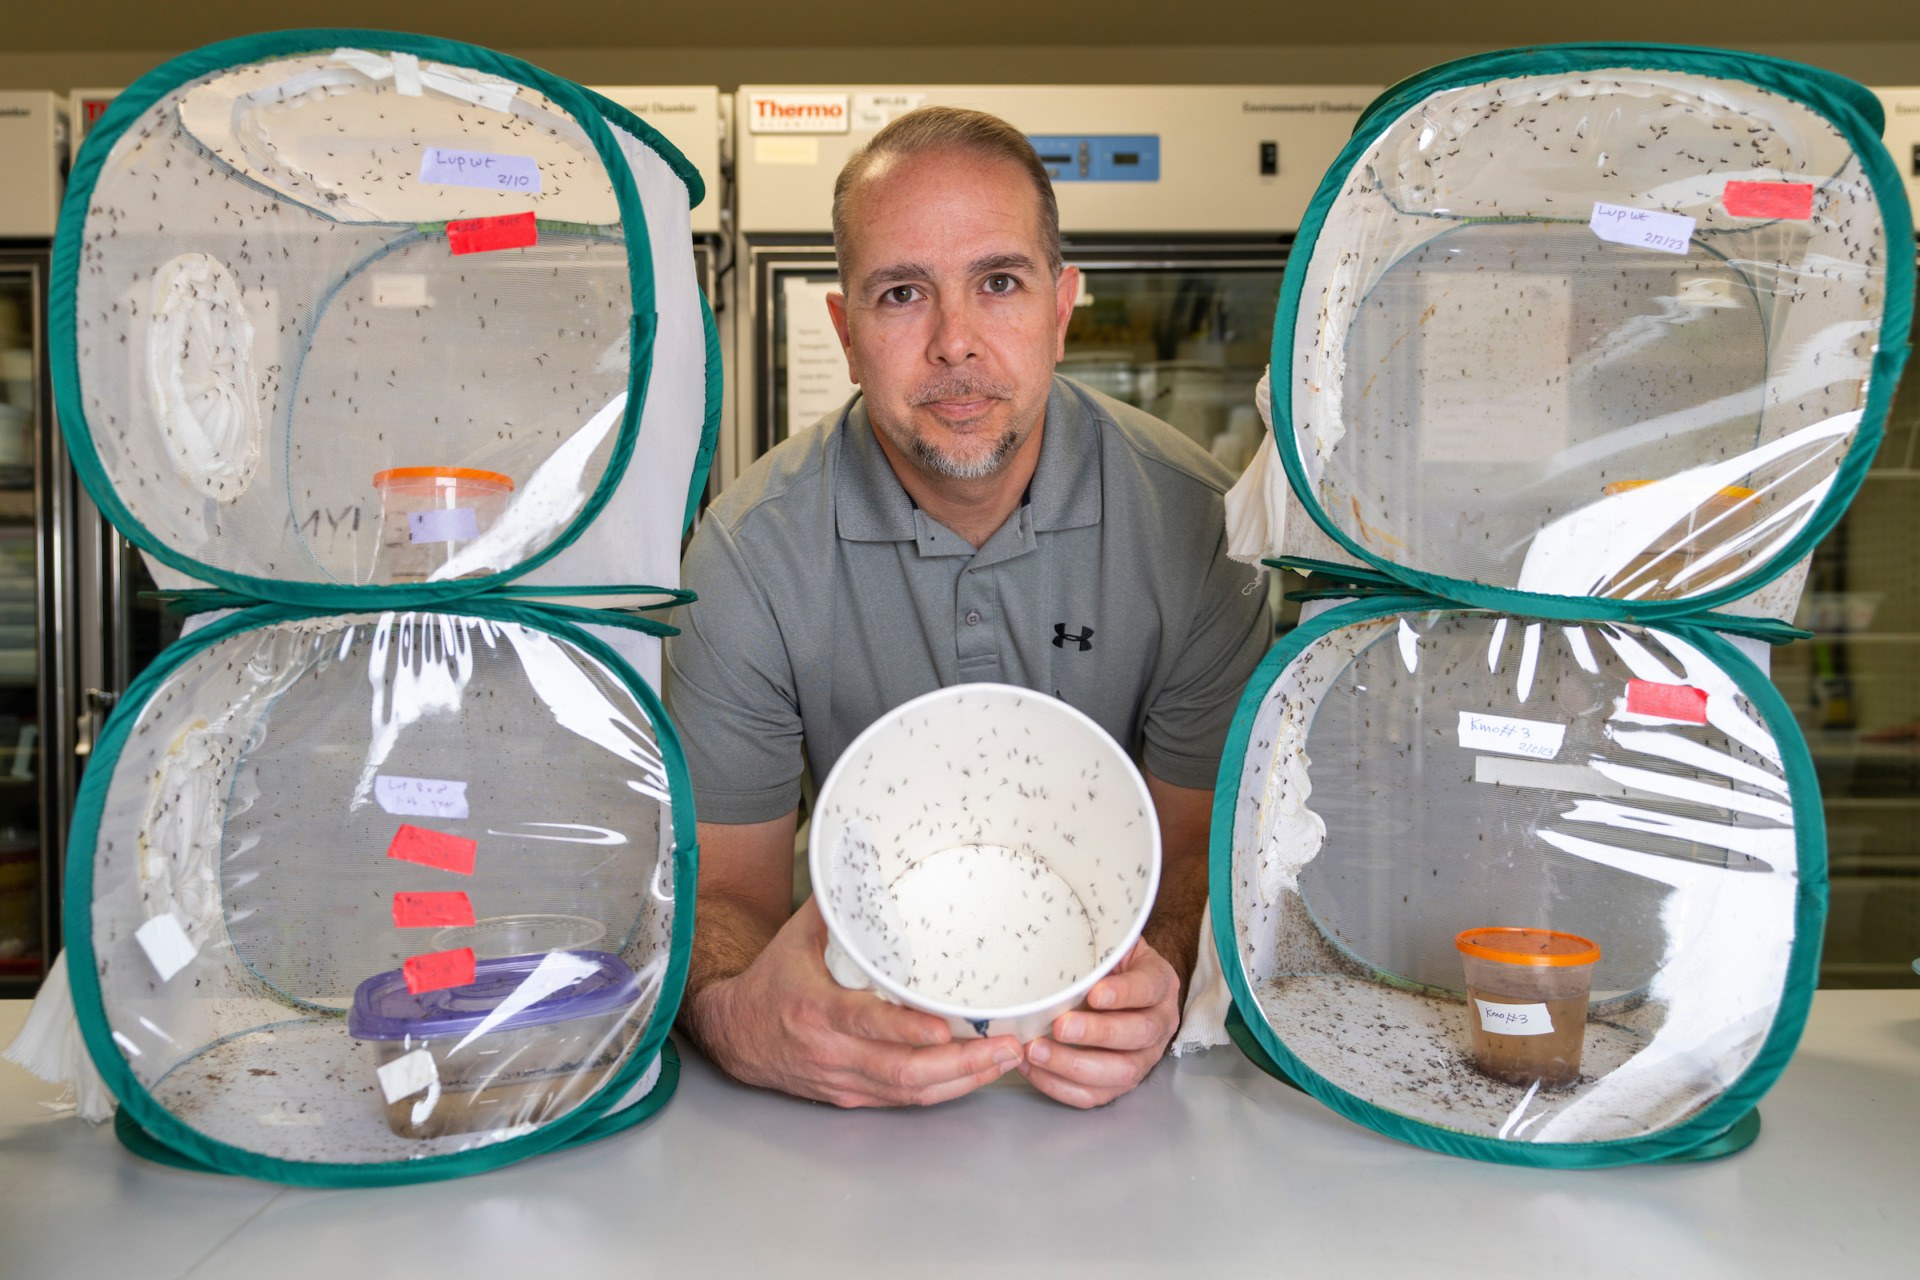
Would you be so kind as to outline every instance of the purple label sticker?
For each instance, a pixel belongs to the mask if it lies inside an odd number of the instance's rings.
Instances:
[[[457,507],[432,509],[409,514],[409,536],[412,543],[439,543],[472,540],[478,536],[476,512],[473,508]]]
[[[419,179],[423,183],[442,185],[457,185],[525,194],[540,194],[542,189],[538,165],[534,157],[499,154],[429,146],[423,153]]]

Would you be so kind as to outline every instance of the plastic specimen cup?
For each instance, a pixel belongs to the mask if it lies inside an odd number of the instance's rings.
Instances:
[[[371,481],[381,497],[381,532],[375,580],[397,583],[426,581],[462,545],[480,536],[503,511],[515,486],[510,477],[497,472],[460,467],[421,466],[386,469],[375,474]]]
[[[1463,958],[1474,1066],[1484,1074],[1510,1084],[1554,1089],[1567,1088],[1578,1080],[1593,969],[1601,954],[1598,944],[1577,935],[1536,928],[1487,927],[1461,931],[1454,941]]]

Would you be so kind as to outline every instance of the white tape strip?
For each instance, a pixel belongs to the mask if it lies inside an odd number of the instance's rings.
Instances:
[[[403,96],[416,97],[421,96],[423,91],[419,59],[415,55],[397,51],[393,56],[393,67],[396,92]]]
[[[170,912],[149,919],[135,931],[135,937],[163,982],[170,980],[197,956],[198,948],[174,914]]]
[[[420,1047],[378,1067],[376,1072],[384,1098],[390,1104],[426,1090],[438,1082],[437,1065],[431,1051]]]
[[[1638,794],[1627,787],[1604,777],[1588,766],[1479,755],[1475,760],[1474,781],[1479,783],[1554,791],[1614,799],[1630,799]]]

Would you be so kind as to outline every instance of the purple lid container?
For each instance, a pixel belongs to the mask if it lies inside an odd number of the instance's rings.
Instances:
[[[415,995],[407,989],[402,970],[383,971],[359,984],[346,1020],[349,1034],[357,1040],[433,1039],[466,1035],[479,1025],[527,980],[552,952],[477,960],[474,983]],[[636,975],[617,955],[598,951],[572,951],[564,953],[592,965],[593,971],[510,1015],[489,1029],[490,1033],[543,1026],[625,1010],[638,1001],[641,989]]]

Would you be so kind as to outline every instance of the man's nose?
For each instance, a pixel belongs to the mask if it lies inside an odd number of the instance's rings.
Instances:
[[[969,298],[955,301],[942,301],[934,308],[934,328],[930,337],[929,358],[938,364],[959,365],[978,354],[977,316]]]

